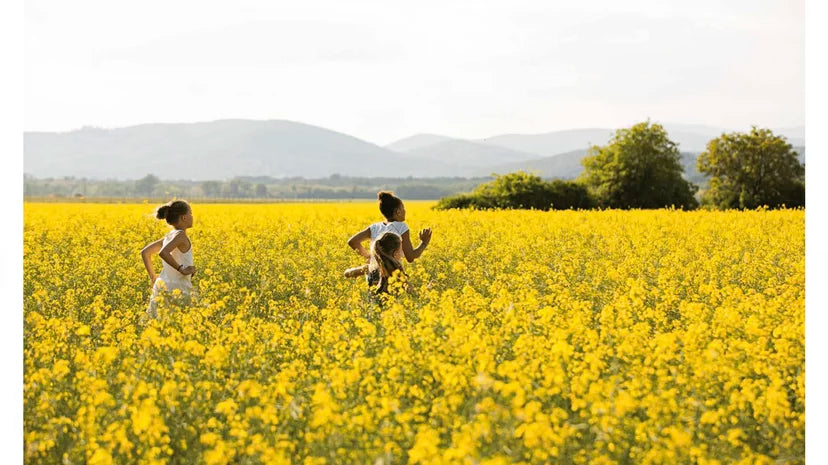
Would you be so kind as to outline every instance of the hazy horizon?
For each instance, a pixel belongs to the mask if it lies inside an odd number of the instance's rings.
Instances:
[[[24,132],[24,172],[40,177],[79,176],[98,178],[130,178],[139,173],[188,173],[193,180],[255,175],[319,177],[334,174],[365,176],[472,176],[494,172],[510,172],[538,163],[552,177],[572,177],[581,169],[580,160],[591,146],[608,142],[614,132],[608,127],[527,135],[497,135],[477,140],[454,139],[438,136],[414,136],[387,146],[379,146],[354,136],[320,127],[282,120],[221,120],[211,122],[183,124],[148,124],[116,129],[91,129],[64,133],[44,132]],[[721,134],[715,127],[664,124],[669,136],[682,153],[701,153],[710,141]],[[805,147],[804,130],[797,128],[776,134],[785,136],[792,145]]]
[[[592,1],[562,5],[537,1],[465,3],[428,1],[401,6],[366,0],[345,4],[324,0],[288,5],[243,0],[230,6],[188,1],[171,4],[154,0],[138,4],[114,4],[100,0],[67,3],[54,0],[25,0],[25,131],[70,131],[86,126],[113,128],[155,123],[185,123],[226,119],[289,120],[326,128],[382,145],[422,132],[474,140],[496,134],[531,134],[590,127],[624,127],[644,119],[738,129],[753,125],[774,128],[804,127],[804,2],[775,0],[719,2],[668,5],[652,0],[624,2]]]
[[[116,130],[139,126],[156,125],[176,125],[205,124],[232,120],[258,122],[275,121],[291,122],[333,131],[348,136],[356,137],[361,140],[383,147],[414,137],[430,135],[441,136],[451,139],[474,141],[486,139],[491,137],[517,135],[524,136],[541,135],[550,133],[596,129],[607,129],[614,130],[629,127],[644,120],[630,122],[624,125],[616,127],[600,127],[596,125],[555,129],[531,133],[527,132],[497,132],[474,138],[465,138],[442,132],[416,132],[388,142],[379,143],[337,130],[302,121],[281,118],[265,119],[241,118],[220,118],[208,120],[180,121],[150,121],[118,126],[102,126],[88,124],[64,130],[32,130],[26,129],[23,133],[67,133],[89,129]],[[684,129],[701,128],[710,130],[745,131],[754,125],[776,131],[784,130],[789,131],[805,130],[805,124],[782,127],[770,127],[749,123],[738,126],[725,127],[691,122],[661,121],[650,118],[650,122],[660,124],[664,126],[680,126]],[[781,134],[787,137],[802,138],[797,135]],[[696,131],[701,135],[705,131]]]

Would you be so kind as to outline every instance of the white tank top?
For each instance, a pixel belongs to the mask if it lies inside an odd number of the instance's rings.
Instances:
[[[382,233],[389,231],[393,232],[400,236],[401,236],[410,229],[405,222],[395,222],[397,221],[388,223],[378,222],[370,225],[369,227],[371,234],[371,242],[374,242]]]
[[[184,275],[170,265],[162,259],[162,270],[159,276],[160,279],[163,280],[169,290],[176,288],[180,288],[183,290],[189,290],[191,287],[191,275]],[[185,266],[193,266],[193,257],[192,244],[190,241],[190,247],[187,252],[182,252],[176,247],[170,253],[176,262]],[[179,230],[172,230],[164,238],[162,244],[162,248],[168,244],[175,236]]]

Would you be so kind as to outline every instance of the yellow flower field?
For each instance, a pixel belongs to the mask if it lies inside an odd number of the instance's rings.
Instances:
[[[24,204],[24,452],[27,463],[383,464],[647,464],[804,463],[804,211],[696,212],[667,211],[507,212],[432,211],[429,203],[406,203],[411,231],[432,226],[435,236],[421,259],[405,267],[413,290],[380,305],[368,295],[365,281],[342,278],[343,269],[362,263],[346,244],[347,237],[381,218],[375,203],[235,205],[193,205],[196,226],[190,230],[197,273],[193,280],[198,295],[189,309],[164,301],[159,320],[145,320],[150,288],[138,251],[147,243],[161,237],[169,227],[152,217],[154,205]]]

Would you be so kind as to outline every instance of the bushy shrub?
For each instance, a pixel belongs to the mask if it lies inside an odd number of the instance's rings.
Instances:
[[[557,180],[550,182],[543,181],[539,176],[522,172],[517,172],[498,176],[494,181],[478,186],[473,192],[459,194],[441,199],[435,208],[440,209],[462,208],[485,209],[533,209],[542,210],[575,208],[580,209],[589,209],[595,205],[590,195],[585,187],[574,182]]]

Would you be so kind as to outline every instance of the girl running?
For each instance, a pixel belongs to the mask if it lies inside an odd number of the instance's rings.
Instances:
[[[430,228],[422,229],[419,234],[420,243],[418,247],[414,248],[411,243],[409,227],[405,222],[406,212],[403,202],[390,191],[380,191],[378,195],[378,203],[380,211],[387,220],[372,224],[365,229],[357,233],[348,240],[348,245],[368,261],[372,256],[362,243],[368,239],[372,245],[379,236],[386,232],[393,232],[401,238],[401,252],[409,263],[420,257],[423,252],[430,242],[432,233]],[[346,276],[353,277],[364,275],[368,268],[362,267],[357,267],[346,270]]]
[[[394,232],[386,231],[379,236],[371,245],[370,256],[369,263],[360,267],[353,268],[346,271],[346,276],[358,276],[362,274],[367,274],[368,283],[376,294],[380,294],[387,293],[389,280],[397,271],[400,277],[405,277],[402,262],[402,241],[400,236]]]
[[[192,245],[185,231],[193,226],[193,217],[191,209],[188,203],[182,200],[177,200],[159,207],[156,212],[156,217],[165,221],[174,228],[162,238],[149,244],[142,249],[141,255],[150,280],[152,295],[147,312],[152,318],[157,318],[157,305],[156,298],[160,293],[165,291],[170,292],[178,288],[186,300],[190,296],[192,289],[191,276],[197,271],[193,264],[193,258]],[[155,274],[152,262],[151,256],[157,253],[162,260],[162,270],[159,276]]]

